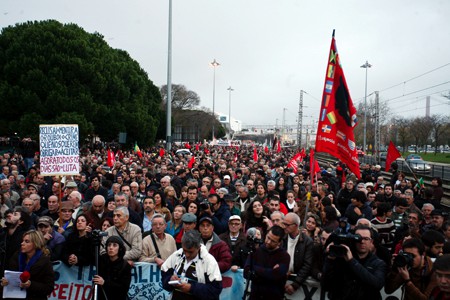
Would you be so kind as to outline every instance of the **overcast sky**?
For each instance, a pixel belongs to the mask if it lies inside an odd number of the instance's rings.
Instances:
[[[365,70],[359,67],[367,60],[373,65],[368,71],[368,95],[378,89],[381,101],[388,101],[390,116],[425,116],[425,96],[431,95],[431,114],[450,114],[450,101],[440,95],[450,93],[450,0],[380,0],[376,1],[348,0],[343,1],[257,0],[173,0],[173,83],[182,84],[200,96],[201,105],[212,109],[213,69],[209,64],[214,58],[221,64],[216,70],[216,111],[228,114],[229,95],[227,88],[232,86],[232,117],[249,125],[282,123],[283,108],[286,108],[286,124],[296,124],[300,90],[304,90],[304,124],[309,124],[318,117],[332,30],[336,30],[335,38],[346,78],[355,105],[364,100]],[[88,32],[100,32],[111,47],[125,50],[141,65],[155,85],[160,86],[167,82],[168,0],[124,0],[1,0],[0,28],[31,20],[55,19],[63,23],[76,23]]]

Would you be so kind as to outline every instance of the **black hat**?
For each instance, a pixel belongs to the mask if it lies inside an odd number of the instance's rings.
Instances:
[[[444,217],[444,218],[448,216],[448,213],[445,211],[441,209],[435,209],[431,212],[431,216],[440,216]]]

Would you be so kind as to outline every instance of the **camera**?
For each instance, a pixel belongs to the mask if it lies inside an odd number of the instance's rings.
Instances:
[[[213,210],[213,205],[206,199],[202,201],[201,201],[199,206],[200,206],[201,211],[202,210],[207,210],[208,208],[212,210]]]
[[[406,266],[409,268],[408,269],[412,267],[414,258],[412,254],[404,252],[402,249],[395,258],[392,265],[392,268],[401,268]]]
[[[334,244],[330,246],[329,251],[329,255],[335,257],[343,257],[346,255],[347,249],[341,245],[345,245],[351,248],[355,242],[359,242],[363,239],[362,238],[359,234],[354,234],[348,233],[344,234],[334,233],[330,236],[330,240]]]
[[[98,229],[93,229],[91,233],[94,238],[108,237],[108,233],[100,230]]]

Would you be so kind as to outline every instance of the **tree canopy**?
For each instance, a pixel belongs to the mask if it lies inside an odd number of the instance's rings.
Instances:
[[[172,84],[172,109],[176,110],[189,109],[193,109],[200,104],[200,98],[196,92],[187,89],[186,86],[179,84]],[[164,104],[167,102],[167,85],[163,85],[160,90]]]
[[[0,98],[3,104],[2,125],[0,129],[0,135],[7,135],[17,132],[22,136],[29,135],[37,138],[39,124],[78,123],[80,130],[80,139],[90,134],[96,135],[105,140],[115,140],[120,132],[127,132],[129,142],[138,141],[140,145],[148,145],[154,141],[160,121],[160,112],[161,96],[158,88],[150,81],[146,72],[125,51],[111,48],[99,33],[88,33],[75,24],[62,24],[54,20],[30,22],[4,28],[0,35]]]

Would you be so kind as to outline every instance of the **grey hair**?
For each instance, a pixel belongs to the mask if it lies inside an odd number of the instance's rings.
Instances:
[[[121,211],[124,215],[125,216],[129,216],[129,211],[127,207],[123,206],[120,206],[116,208],[115,207],[114,212]]]
[[[424,203],[422,207],[422,208],[426,206],[429,206],[433,211],[434,209],[434,205],[430,203]]]
[[[284,220],[285,216],[283,212],[279,211],[274,211],[270,216],[271,220],[273,216],[277,214],[280,215],[282,220]]]
[[[182,239],[182,246],[188,249],[195,248],[200,248],[201,242],[201,237],[200,233],[196,230],[191,230],[189,231],[184,233]]]
[[[115,202],[117,200],[116,198],[120,196],[124,196],[127,201],[129,201],[129,197],[126,193],[120,192],[118,192],[114,197]]]
[[[220,188],[220,190],[219,188],[217,192],[220,192],[225,194],[226,196],[229,192],[228,193],[228,189],[224,188]]]
[[[267,182],[267,186],[269,186],[269,184],[272,185],[274,185],[275,187],[276,183],[274,180],[270,180]]]
[[[294,223],[298,226],[300,226],[301,221],[299,215],[298,215],[295,213],[291,212],[287,214],[286,217],[288,217],[288,216],[293,218]]]
[[[154,214],[151,220],[153,222],[154,219],[158,218],[162,218],[165,225],[166,223],[167,225],[165,218],[162,214],[156,213],[158,214]]]

